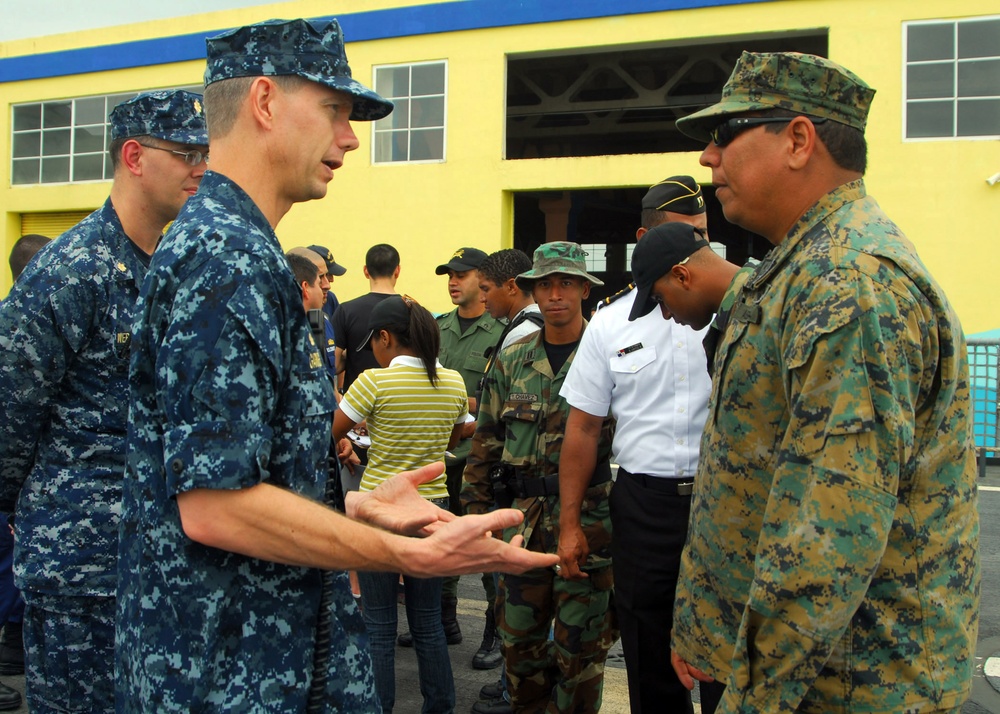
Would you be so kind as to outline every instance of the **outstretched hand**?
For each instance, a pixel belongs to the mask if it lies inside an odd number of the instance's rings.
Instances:
[[[493,532],[521,524],[524,513],[515,509],[500,509],[483,515],[468,515],[437,526],[429,538],[414,540],[404,561],[404,572],[419,577],[444,576],[488,572],[522,573],[528,570],[551,567],[559,562],[558,555],[529,551],[523,547],[523,538],[519,535],[513,537],[509,544],[492,536]]]
[[[384,481],[371,492],[349,492],[346,496],[346,512],[348,516],[402,535],[425,536],[435,531],[440,525],[456,518],[454,514],[431,503],[420,495],[417,489],[421,484],[432,481],[444,472],[444,462],[435,462],[415,470],[404,472]]]

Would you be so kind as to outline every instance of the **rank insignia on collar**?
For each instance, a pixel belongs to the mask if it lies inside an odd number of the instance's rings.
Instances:
[[[732,312],[732,319],[741,322],[751,324],[759,324],[761,317],[759,305],[742,302],[735,306]]]

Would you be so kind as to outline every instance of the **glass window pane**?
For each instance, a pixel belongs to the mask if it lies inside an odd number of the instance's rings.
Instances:
[[[1000,57],[1000,19],[958,22],[958,58],[993,57]]]
[[[68,155],[67,157],[49,158],[42,159],[41,183],[56,183],[69,181],[69,171],[70,161]]]
[[[958,136],[1000,136],[1000,99],[997,100],[971,100],[958,102]]]
[[[390,128],[395,129],[405,129],[409,127],[410,117],[410,104],[408,99],[395,99],[395,109],[385,120]]]
[[[103,124],[98,126],[80,127],[74,129],[74,153],[78,154],[82,153],[99,152],[104,151],[104,140],[105,128]]]
[[[15,185],[34,184],[39,183],[39,177],[40,159],[22,159],[13,161],[11,182]]]
[[[958,97],[1000,96],[1000,59],[994,60],[982,60],[958,63]]]
[[[443,156],[443,130],[439,129],[412,130],[410,138],[410,161],[442,160]]]
[[[43,107],[43,128],[66,127],[71,126],[71,102],[67,101],[63,102],[46,102]]]
[[[944,137],[954,137],[953,114],[953,102],[907,102],[906,133],[907,138]]]
[[[936,23],[934,24],[912,24],[907,27],[907,62],[929,60],[954,59],[955,55],[954,46],[954,23]]]
[[[954,78],[954,63],[942,63],[911,65],[907,65],[907,99],[935,98],[951,98],[955,97]]]
[[[102,97],[79,99],[75,101],[75,114],[74,125],[104,124],[106,120],[105,105],[105,99],[102,95]]]
[[[403,66],[401,67],[385,67],[376,69],[376,91],[384,97],[388,98],[405,97],[409,95],[409,66]]]
[[[441,97],[423,98],[413,99],[411,110],[412,115],[411,126],[415,128],[418,127],[442,127],[444,124],[444,99]]]
[[[41,129],[41,104],[34,104],[30,105],[18,106],[13,108],[13,130],[16,131],[36,129]]]
[[[103,177],[104,161],[104,155],[99,153],[74,157],[73,166],[73,181],[78,181],[101,180]]]
[[[40,156],[40,149],[41,133],[36,131],[13,135],[13,158],[36,157]]]
[[[588,271],[597,272],[606,272],[606,260],[607,244],[581,244],[581,248],[587,253],[585,261]]]
[[[396,132],[387,132],[376,134],[376,162],[385,163],[407,160],[408,146],[408,132],[404,131],[398,131]]]
[[[49,130],[43,131],[42,146],[42,156],[67,155],[70,153],[70,129],[60,129],[55,131]]]
[[[411,96],[417,96],[444,93],[444,77],[445,75],[443,62],[434,64],[418,65],[412,68],[412,89]]]

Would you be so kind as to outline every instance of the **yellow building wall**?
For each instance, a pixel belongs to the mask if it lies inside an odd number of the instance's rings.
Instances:
[[[867,130],[870,162],[866,185],[891,217],[902,226],[957,308],[967,334],[1000,327],[990,288],[1000,271],[1000,252],[995,247],[1000,229],[1000,184],[989,188],[984,179],[1000,171],[1000,141],[965,140],[903,141],[902,134],[903,20],[949,19],[997,13],[993,0],[960,0],[947,5],[909,0],[783,0],[742,5],[386,39],[347,44],[354,77],[371,87],[374,65],[448,60],[446,162],[437,164],[371,165],[371,127],[355,125],[361,144],[336,174],[326,199],[294,207],[277,228],[285,247],[317,243],[328,246],[348,271],[333,287],[342,300],[367,291],[361,268],[367,247],[383,241],[395,245],[403,256],[399,289],[416,297],[434,311],[450,309],[444,278],[434,275],[434,267],[447,259],[455,248],[471,244],[489,252],[512,244],[512,192],[545,189],[647,186],[669,174],[686,173],[710,183],[710,172],[699,165],[697,152],[688,153],[503,161],[506,56],[515,54],[780,33],[807,28],[829,27],[829,57],[846,65],[878,90]],[[199,61],[171,65],[0,85],[6,103],[198,83],[204,66]],[[330,15],[330,3],[303,1],[128,27],[129,40],[219,29],[273,17]],[[99,206],[108,193],[108,184],[0,189],[0,210],[6,213],[4,243],[8,250],[14,239],[12,215],[34,210],[65,210]],[[0,48],[0,54],[10,55],[121,41],[121,32],[107,30],[41,39],[29,51],[13,42]],[[356,2],[338,2],[337,13],[421,4],[417,2]],[[9,164],[9,113],[0,117],[2,160]],[[9,287],[9,273],[0,274],[0,292]]]

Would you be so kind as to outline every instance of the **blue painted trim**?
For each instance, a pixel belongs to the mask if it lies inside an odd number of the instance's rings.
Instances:
[[[585,0],[465,0],[461,2],[439,3],[356,13],[338,16],[349,43],[409,36],[565,21],[709,7],[767,2],[772,0]],[[205,55],[205,39],[225,31],[221,29],[207,32],[0,59],[0,83],[158,65],[202,59]]]

